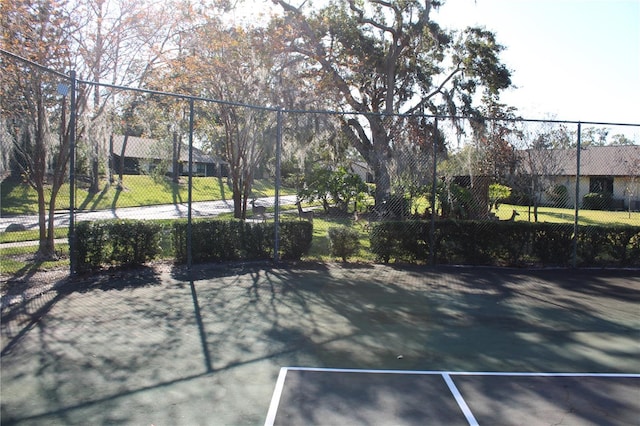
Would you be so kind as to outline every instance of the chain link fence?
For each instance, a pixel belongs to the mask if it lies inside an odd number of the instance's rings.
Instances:
[[[503,265],[632,266],[640,265],[640,125],[453,116],[358,114],[335,111],[294,111],[246,105],[214,99],[91,83],[49,71],[3,54],[6,82],[26,90],[3,98],[0,134],[2,143],[2,196],[1,227],[3,242],[48,241],[64,248],[68,237],[72,272],[77,254],[76,227],[79,222],[130,219],[173,221],[186,219],[190,233],[192,221],[211,219],[273,224],[274,247],[267,252],[278,260],[280,223],[294,221],[313,223],[313,242],[303,258],[312,260],[405,261],[429,264],[458,263]],[[171,228],[164,225],[160,242],[165,257],[171,257]],[[192,260],[193,234],[186,239],[189,264]],[[33,111],[37,98],[45,102]]]

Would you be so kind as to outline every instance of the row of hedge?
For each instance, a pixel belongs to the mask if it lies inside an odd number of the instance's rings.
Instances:
[[[192,222],[192,261],[196,263],[205,262],[215,262],[241,260],[265,260],[273,258],[275,231],[275,223],[250,223],[237,220],[230,221],[204,220]],[[312,224],[306,221],[280,222],[279,233],[279,257],[285,260],[298,260],[309,251],[312,242],[313,230]],[[187,262],[187,221],[174,222],[172,231],[175,256],[177,262],[183,263]]]
[[[447,220],[437,222],[432,239],[435,243],[433,254],[435,262],[439,264],[453,264],[519,266],[526,265],[549,266],[569,266],[573,264],[574,248],[574,226],[570,224],[515,222],[459,221]],[[622,226],[578,226],[576,261],[577,266],[640,266],[640,227]],[[429,263],[432,257],[431,242],[431,223],[427,221],[376,222],[371,229],[371,249],[378,261],[387,262],[391,260],[424,263]]]
[[[569,266],[573,264],[573,225],[548,223],[468,221],[436,221],[433,238],[435,245],[431,251],[431,223],[427,221],[386,221],[373,224],[370,233],[371,250],[377,260],[386,263],[392,260],[402,262],[430,263],[433,258],[437,264]],[[129,265],[142,264],[157,257],[161,252],[161,243],[169,247],[170,255],[179,263],[187,262],[187,221],[176,221],[171,223],[148,221],[117,220],[78,223],[76,228],[77,272],[84,272],[111,265]],[[239,221],[199,220],[192,223],[192,259],[193,263],[247,260],[267,260],[273,258],[275,228],[273,223],[250,223]],[[622,226],[579,226],[576,256],[577,266],[640,266],[640,227]],[[280,222],[279,256],[286,260],[298,260],[310,250],[313,231],[312,223],[304,221]],[[331,247],[332,254],[345,259],[357,248],[357,236],[334,230]]]
[[[85,272],[98,269],[105,266],[139,265],[154,259],[162,252],[161,245],[170,239],[170,253],[178,263],[187,263],[187,221],[163,222],[127,220],[110,221],[81,222],[76,225],[76,272]],[[272,259],[273,255],[275,228],[273,223],[250,223],[239,221],[200,220],[192,222],[192,262]],[[279,255],[283,260],[299,260],[310,249],[312,237],[312,225],[308,221],[280,222],[280,231]]]
[[[105,265],[123,265],[142,264],[155,258],[160,252],[160,237],[163,226],[159,222],[147,221],[115,220],[111,221],[79,222],[76,227],[76,271],[81,272],[97,269]]]

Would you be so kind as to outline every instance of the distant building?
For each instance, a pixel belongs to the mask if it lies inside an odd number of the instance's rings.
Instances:
[[[588,146],[580,151],[579,203],[587,193],[595,193],[606,192],[612,194],[615,208],[623,209],[640,210],[640,146],[632,145],[623,146]],[[562,149],[535,151],[526,150],[518,153],[522,169],[528,173],[545,173],[552,183],[551,187],[562,185],[568,188],[569,204],[575,206],[575,187],[577,171],[577,149]],[[531,162],[539,164],[538,170],[532,170]]]
[[[162,161],[167,164],[169,173],[173,173],[173,149],[172,144],[153,139],[131,136],[113,135],[111,145],[112,164],[115,173],[120,173],[122,168],[122,174],[144,174],[152,172]],[[197,176],[209,176],[228,177],[228,163],[219,159],[206,154],[202,150],[193,147],[193,173]],[[184,175],[188,174],[189,149],[184,143],[179,150],[178,160],[179,174]]]

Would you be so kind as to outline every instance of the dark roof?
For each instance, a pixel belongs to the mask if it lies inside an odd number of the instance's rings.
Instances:
[[[580,174],[583,176],[636,176],[640,174],[640,146],[634,145],[626,146],[589,146],[581,150],[580,155]],[[553,171],[552,174],[558,176],[575,176],[577,167],[576,160],[577,149],[557,149],[542,153],[539,158],[545,158],[554,163],[552,167]],[[535,153],[527,150],[521,153]]]
[[[162,143],[158,140],[154,139],[131,136],[129,136],[125,148],[124,157],[147,159],[168,160],[172,160],[172,148],[170,144]],[[211,163],[209,164],[221,163],[222,161],[204,153],[201,149],[193,147],[193,163]],[[123,135],[113,135],[113,153],[122,157],[122,150],[125,138]],[[179,160],[183,162],[188,162],[188,147],[183,144],[180,150],[180,156]]]

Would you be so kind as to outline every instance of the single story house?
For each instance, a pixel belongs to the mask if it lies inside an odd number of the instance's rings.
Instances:
[[[169,174],[173,172],[173,144],[154,139],[131,136],[113,135],[110,141],[110,148],[113,170],[118,174],[122,168],[124,174],[132,174],[149,173],[162,162],[166,162]],[[194,175],[207,177],[209,176],[224,177],[228,176],[228,163],[218,158],[213,157],[194,147],[193,152],[193,169]],[[189,149],[187,145],[182,144],[179,149],[178,162],[179,172],[182,176],[188,174]]]
[[[588,146],[580,150],[579,204],[587,193],[609,192],[613,196],[615,208],[622,209],[640,210],[640,146],[631,145],[621,146]],[[577,162],[577,149],[562,149],[535,151],[520,151],[519,156],[522,168],[526,171],[545,175],[550,181],[549,189],[559,185],[564,185],[568,190],[568,204],[575,207],[575,188],[578,169]]]

